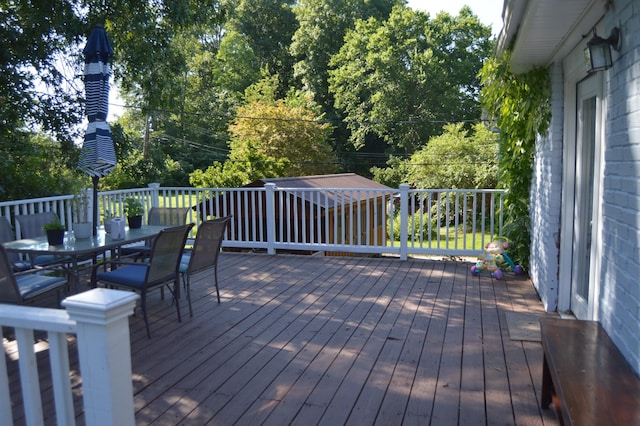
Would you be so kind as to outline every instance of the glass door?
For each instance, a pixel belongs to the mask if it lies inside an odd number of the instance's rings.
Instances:
[[[596,148],[598,141],[600,101],[597,95],[597,78],[592,76],[578,84],[577,97],[576,142],[574,202],[573,210],[574,214],[573,230],[572,255],[571,309],[576,317],[580,319],[589,319],[591,307],[594,281],[592,277],[592,251],[594,232],[594,215],[595,169]]]

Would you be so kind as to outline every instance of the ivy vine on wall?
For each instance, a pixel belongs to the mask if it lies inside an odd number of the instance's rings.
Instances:
[[[479,74],[483,85],[481,92],[481,103],[500,131],[499,168],[499,186],[506,190],[503,237],[510,242],[509,254],[514,261],[528,267],[529,263],[530,241],[529,199],[536,139],[538,135],[544,135],[547,131],[551,117],[551,108],[550,104],[551,88],[548,68],[535,68],[525,73],[515,74],[510,67],[510,53],[506,52],[501,56],[494,57],[486,61]]]

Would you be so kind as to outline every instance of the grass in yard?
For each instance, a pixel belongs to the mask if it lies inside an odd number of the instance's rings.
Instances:
[[[426,248],[437,249],[477,250],[482,251],[485,245],[492,240],[491,234],[479,232],[474,233],[470,232],[464,233],[450,226],[448,234],[444,227],[439,232],[439,239],[436,235],[429,241],[425,239],[421,244],[419,240],[416,240],[413,245]],[[399,241],[391,241],[390,245],[395,246],[400,246]]]

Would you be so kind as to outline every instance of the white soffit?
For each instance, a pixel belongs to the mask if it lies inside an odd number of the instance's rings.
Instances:
[[[547,66],[564,51],[564,55],[586,36],[590,36],[590,30],[605,13],[605,0],[506,0],[504,12],[505,30],[510,30],[501,35],[500,48],[507,48],[515,36],[515,42],[512,50],[511,65],[514,72],[522,72],[535,66]]]

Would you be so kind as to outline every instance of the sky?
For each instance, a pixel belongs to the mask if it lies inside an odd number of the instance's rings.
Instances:
[[[502,27],[502,12],[504,0],[408,0],[407,5],[413,9],[425,11],[429,13],[433,18],[439,11],[445,11],[452,15],[458,15],[459,11],[464,5],[468,5],[483,24],[492,26],[492,32],[496,38]]]

